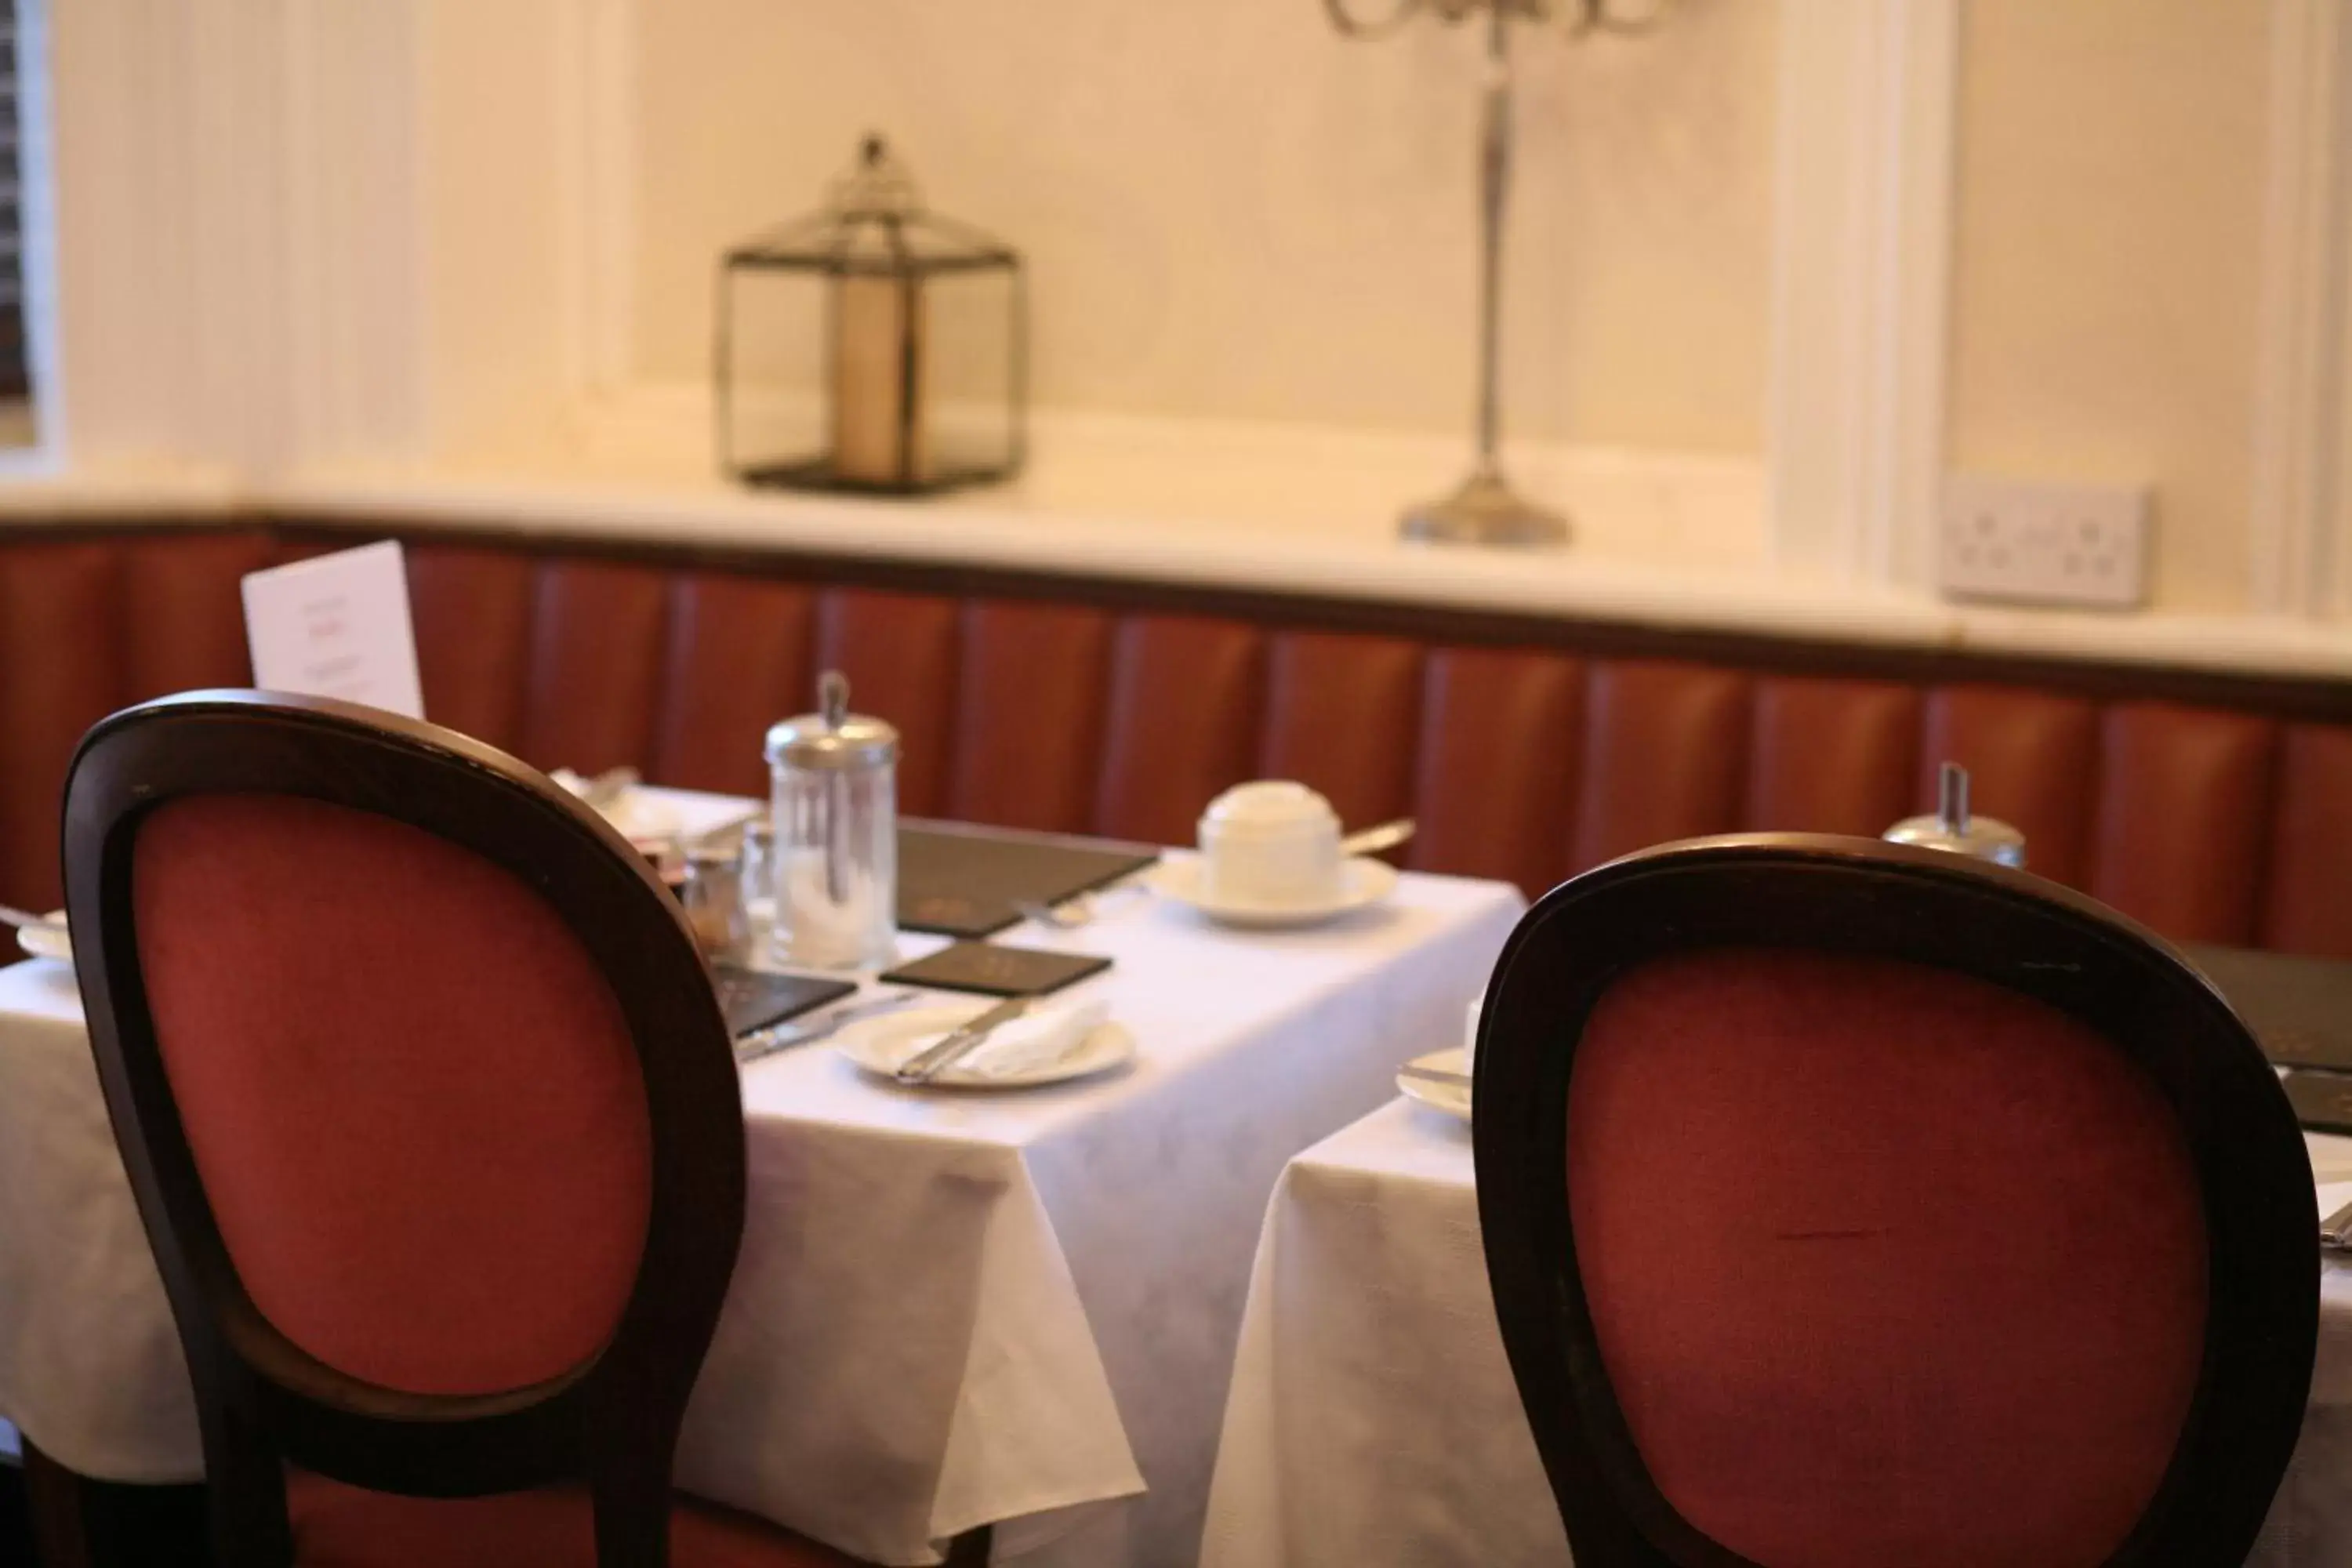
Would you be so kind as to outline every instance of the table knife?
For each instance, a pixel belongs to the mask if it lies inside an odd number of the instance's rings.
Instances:
[[[2332,1214],[2321,1222],[2319,1229],[2320,1243],[2323,1247],[2335,1250],[2352,1248],[2352,1204],[2347,1204]]]
[[[749,1063],[782,1049],[826,1039],[851,1023],[884,1014],[915,1000],[919,994],[909,989],[856,1001],[817,1016],[787,1019],[744,1032],[734,1039],[734,1054],[739,1064]]]
[[[893,1074],[899,1083],[922,1084],[956,1063],[982,1043],[995,1029],[1025,1013],[1035,998],[1017,995],[992,1006],[900,1065]]]
[[[1448,1086],[1469,1089],[1474,1081],[1469,1075],[1408,1063],[1397,1069],[1400,1076]]]

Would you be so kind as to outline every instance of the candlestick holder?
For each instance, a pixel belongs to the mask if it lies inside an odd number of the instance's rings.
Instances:
[[[1415,541],[1525,547],[1565,545],[1571,534],[1568,519],[1519,495],[1504,475],[1499,456],[1501,402],[1498,382],[1501,254],[1512,173],[1513,113],[1509,46],[1513,20],[1541,26],[1563,18],[1571,39],[1598,32],[1632,34],[1649,30],[1668,0],[1657,0],[1637,15],[1615,10],[1607,0],[1395,0],[1384,15],[1368,20],[1345,0],[1323,0],[1328,15],[1342,37],[1360,40],[1386,37],[1425,11],[1448,26],[1483,16],[1488,31],[1478,165],[1480,246],[1475,467],[1450,496],[1407,509],[1399,523],[1402,536]]]

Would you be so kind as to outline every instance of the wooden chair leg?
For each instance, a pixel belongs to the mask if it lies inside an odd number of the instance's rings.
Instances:
[[[153,1486],[99,1481],[79,1474],[40,1451],[29,1439],[22,1440],[25,1479],[34,1542],[42,1568],[213,1568],[205,1489],[201,1485]]]
[[[95,1568],[88,1535],[81,1478],[43,1454],[29,1439],[21,1440],[26,1496],[34,1541],[42,1568]]]
[[[992,1539],[992,1526],[983,1525],[957,1536],[950,1542],[945,1559],[945,1568],[987,1568],[991,1556]]]

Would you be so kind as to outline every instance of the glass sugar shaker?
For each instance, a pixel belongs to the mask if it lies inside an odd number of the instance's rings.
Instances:
[[[848,712],[848,680],[837,671],[826,671],[819,680],[817,712],[782,721],[768,731],[765,748],[772,781],[773,909],[769,957],[777,963],[801,968],[851,969],[883,966],[895,958],[897,731],[883,720]]]

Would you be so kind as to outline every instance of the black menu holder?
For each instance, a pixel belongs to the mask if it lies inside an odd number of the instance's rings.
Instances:
[[[1019,903],[1053,904],[1111,883],[1157,862],[1160,851],[1151,847],[1091,838],[911,819],[901,824],[898,836],[898,922],[902,929],[977,940],[1008,928],[1022,919]]]
[[[2183,944],[2183,949],[2236,1011],[2274,1064],[2352,1074],[2352,963],[2204,944]]]

